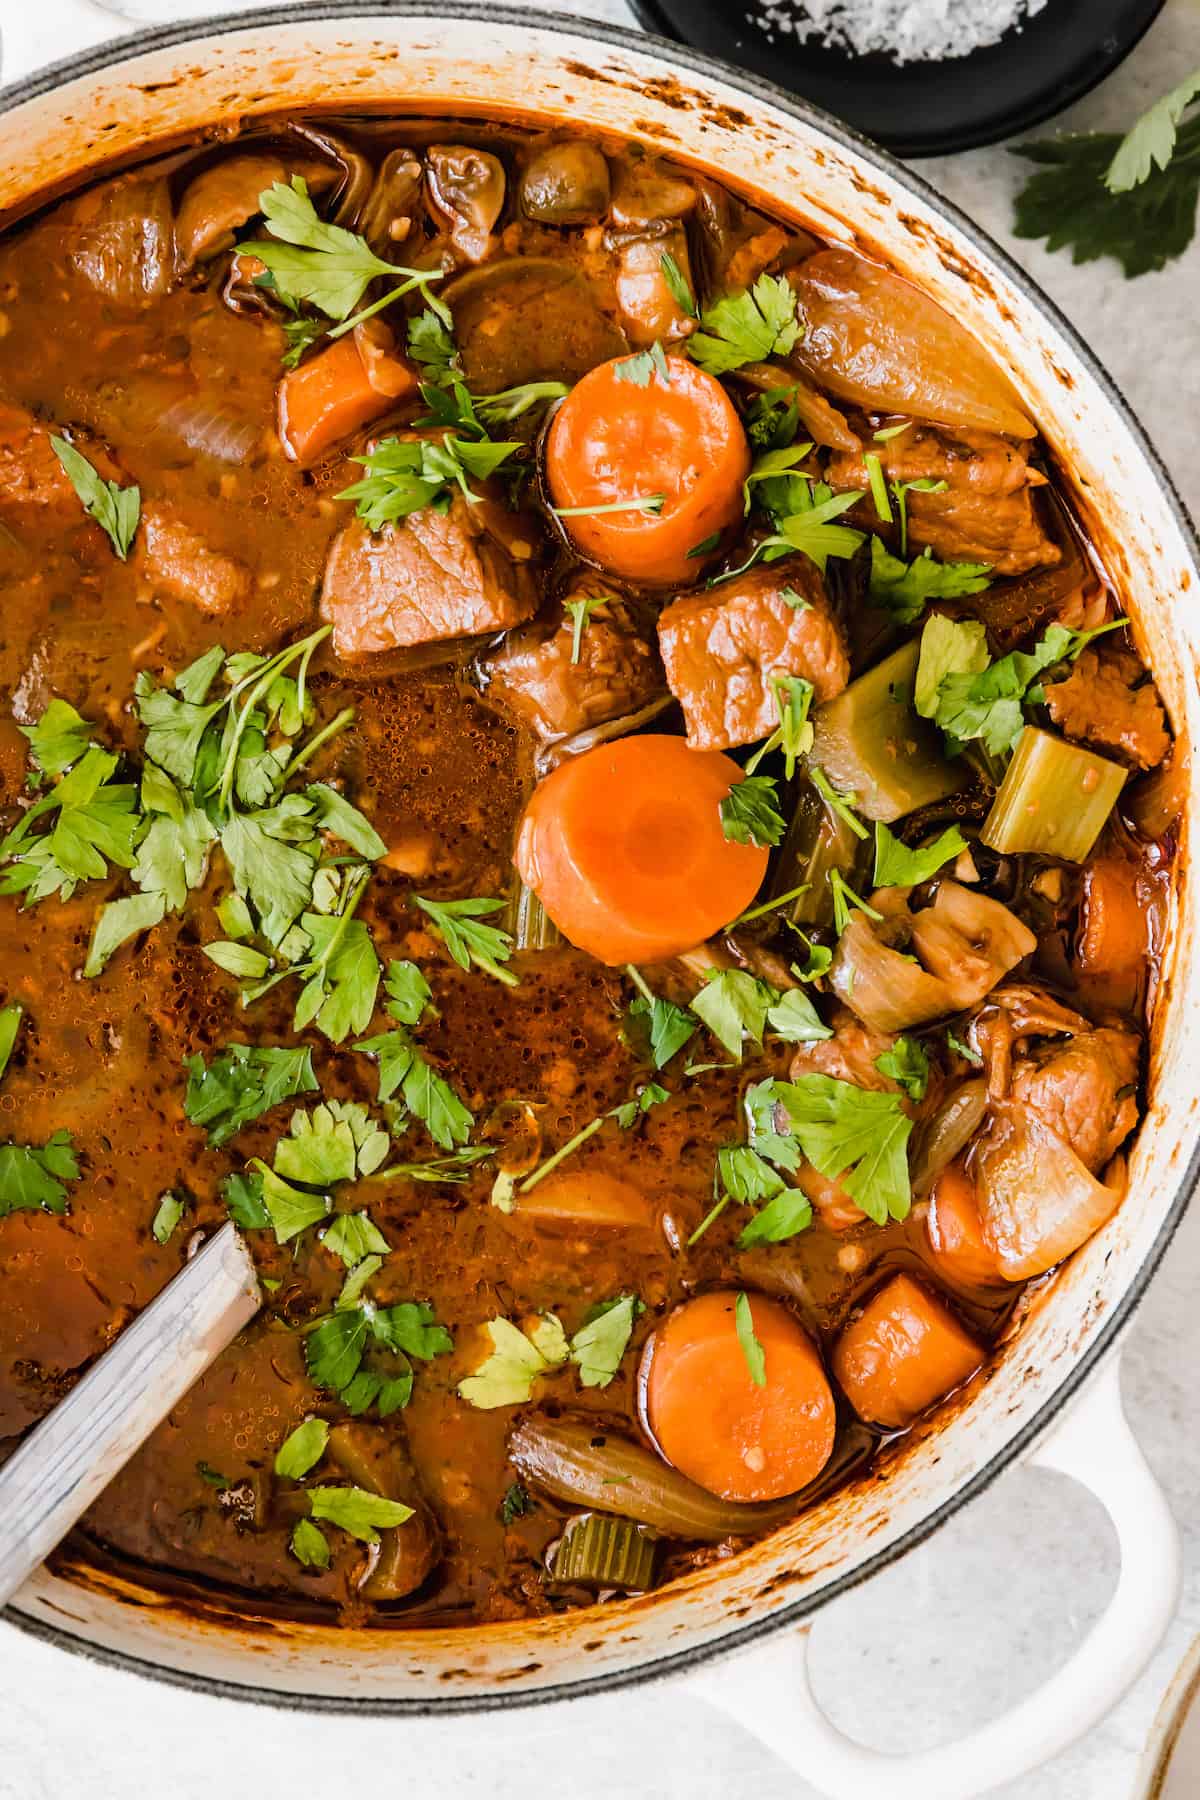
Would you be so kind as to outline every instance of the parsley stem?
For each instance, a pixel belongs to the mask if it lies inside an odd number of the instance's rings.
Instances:
[[[288,766],[288,774],[289,778],[308,762],[333,737],[348,727],[356,717],[356,709],[351,705],[340,712],[310,739],[308,743],[297,752]]]
[[[767,901],[740,914],[731,922],[727,929],[732,930],[738,926],[752,921],[784,906],[808,891],[810,884],[805,882],[786,892],[777,898]]]
[[[525,1193],[535,1186],[584,1143],[600,1130],[610,1115],[606,1113],[593,1120],[555,1152],[517,1186],[517,1192]]]
[[[240,743],[257,703],[265,694],[277,676],[297,658],[302,658],[297,687],[299,709],[302,716],[304,699],[304,680],[309,661],[318,644],[330,634],[332,627],[327,624],[298,643],[287,646],[259,668],[252,671],[233,687],[225,698],[214,710],[218,712],[223,704],[232,707],[234,702],[247,687],[250,691],[236,714],[220,782],[216,788],[220,808],[226,812],[230,806]]]
[[[708,1213],[688,1239],[685,1248],[691,1248],[716,1220],[729,1203],[730,1195],[726,1191]]]
[[[653,1004],[657,997],[642,976],[639,970],[633,964],[625,964],[626,971],[632,981],[647,1001]]]
[[[352,331],[356,326],[381,312],[398,299],[404,297],[418,287],[424,289],[425,281],[431,277],[415,274],[412,278],[368,306],[362,308],[326,334],[329,341],[333,341]],[[441,278],[439,274],[431,278]]]
[[[566,507],[553,507],[549,509],[558,517],[591,516],[636,511],[657,515],[662,512],[666,496],[662,493],[643,495],[627,500],[588,506]]]

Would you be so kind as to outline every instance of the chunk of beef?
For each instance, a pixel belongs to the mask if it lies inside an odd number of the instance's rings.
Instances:
[[[589,612],[579,636],[578,660],[572,660],[575,634],[572,616],[559,607],[549,619],[535,621],[508,634],[499,646],[481,661],[488,694],[545,740],[567,736],[638,711],[664,689],[664,679],[655,646],[642,633],[629,603],[605,592],[594,579],[579,582],[573,598],[584,601],[602,595],[602,606]]]
[[[699,749],[722,749],[753,742],[767,736],[780,721],[773,679],[786,675],[802,676],[813,684],[817,703],[831,700],[846,686],[850,668],[842,633],[833,616],[820,572],[807,557],[798,556],[751,571],[717,588],[684,596],[666,608],[659,619],[659,641],[669,686],[683,707],[689,745]]]
[[[1067,737],[1083,741],[1103,752],[1115,752],[1141,770],[1153,768],[1163,761],[1171,747],[1163,708],[1155,687],[1135,655],[1122,649],[1084,649],[1067,678],[1046,687],[1044,700],[1051,717]]]
[[[1012,1099],[1034,1110],[1048,1127],[1064,1140],[1093,1174],[1101,1171],[1138,1122],[1136,1092],[1140,1055],[1140,1038],[1133,1032],[1107,1027],[1080,1032],[1065,1043],[1049,1044],[1013,1064]]]
[[[498,508],[483,501],[473,504],[458,494],[445,514],[428,507],[374,535],[356,518],[334,540],[325,569],[320,614],[334,626],[333,642],[338,653],[349,658],[398,648],[502,630],[526,621],[536,609],[537,595],[528,562],[533,544],[514,533]]]
[[[1029,467],[1029,447],[989,432],[914,424],[906,432],[883,442],[873,442],[866,427],[861,435],[879,457],[887,482],[901,484],[923,479],[947,484],[943,492],[906,492],[909,546],[918,549],[929,547],[941,560],[987,562],[1001,575],[1019,575],[1037,567],[1057,565],[1062,552],[1045,531],[1036,511],[1033,489],[1045,479]],[[840,451],[830,459],[825,478],[836,491],[869,488],[869,473],[862,454]],[[865,499],[851,512],[862,524],[878,526],[873,500]]]
[[[69,517],[81,509],[78,497],[50,442],[50,431],[36,422],[32,414],[20,407],[0,403],[0,507],[7,511],[34,509],[49,511]]]
[[[141,579],[148,587],[188,603],[209,614],[225,614],[241,608],[249,599],[252,585],[250,571],[241,561],[214,548],[171,508],[154,502],[143,510],[135,562]]]

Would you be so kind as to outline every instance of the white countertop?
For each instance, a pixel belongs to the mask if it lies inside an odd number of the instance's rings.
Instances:
[[[418,1792],[434,1800],[525,1800],[539,1792],[569,1800],[810,1800],[813,1793],[752,1739],[670,1685],[635,1691],[557,1716],[526,1711],[498,1725],[480,1718],[445,1726],[304,1716],[196,1696],[71,1659],[0,1625],[0,1800],[120,1800],[139,1793],[181,1800],[250,1800],[250,1796]],[[820,1696],[846,1731],[887,1749],[931,1744],[993,1716],[1050,1672],[1078,1642],[1108,1597],[1116,1569],[1111,1533],[1096,1503],[1060,1476],[1010,1473],[925,1545],[823,1614],[814,1631]],[[1186,1573],[1181,1615],[1147,1674],[1101,1728],[1037,1775],[1001,1791],[1008,1800],[1128,1800],[1146,1733],[1173,1670],[1200,1627],[1200,1448],[1194,1371],[1200,1363],[1200,1210],[1184,1223],[1126,1342],[1123,1387],[1132,1423],[1173,1504],[1185,1537]],[[1139,412],[1194,512],[1200,517],[1200,321],[1197,311],[1200,248],[1162,273],[1127,284],[1113,264],[1074,265],[1010,237],[1011,201],[1025,168],[999,147],[919,165],[922,172],[1006,245],[1074,320]],[[1172,0],[1140,48],[1107,84],[1066,116],[1070,125],[1119,129],[1200,62],[1200,9],[1195,0]],[[562,0],[565,9],[630,23],[623,0]],[[173,18],[223,9],[179,0],[140,0],[144,13]],[[0,0],[0,22],[17,18],[36,43],[37,0]],[[74,48],[47,26],[40,47],[48,61]]]

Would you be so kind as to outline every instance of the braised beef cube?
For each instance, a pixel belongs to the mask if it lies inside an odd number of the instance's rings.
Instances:
[[[1136,656],[1121,649],[1085,649],[1065,679],[1046,686],[1045,697],[1049,715],[1066,736],[1087,743],[1103,753],[1115,752],[1141,769],[1151,769],[1163,761],[1170,747],[1163,707],[1156,688]]]
[[[0,404],[0,508],[9,513],[35,509],[61,515],[65,524],[81,514],[81,503],[50,442],[51,430],[37,422],[31,413],[18,406]]]
[[[215,548],[168,506],[153,504],[143,508],[136,559],[139,575],[147,587],[188,603],[203,612],[216,615],[237,611],[249,600],[252,585],[250,571],[241,561]]]
[[[665,685],[657,650],[639,628],[630,604],[604,591],[595,579],[583,580],[570,598],[583,604],[600,597],[600,606],[587,607],[578,636],[578,654],[575,658],[576,632],[573,616],[560,606],[549,619],[535,621],[508,634],[499,647],[482,661],[488,695],[546,740],[567,736],[638,711],[662,691]]]
[[[1057,565],[1062,551],[1047,534],[1037,512],[1034,491],[1045,479],[1029,465],[1029,446],[985,431],[942,428],[915,423],[897,436],[876,442],[865,425],[859,435],[881,462],[884,478],[890,484],[905,484],[920,480],[947,484],[940,493],[909,488],[903,499],[907,514],[909,554],[927,547],[941,560],[987,563],[1000,575],[1019,575],[1038,567]],[[862,453],[842,451],[830,458],[825,477],[836,491],[870,488],[869,475]],[[876,531],[881,526],[873,499],[867,497],[847,517]]]
[[[755,569],[713,589],[684,596],[666,608],[659,619],[659,641],[669,687],[682,706],[692,748],[723,749],[759,741],[779,724],[779,702],[773,682],[783,676],[801,676],[812,683],[818,704],[834,698],[848,683],[849,665],[843,636],[832,614],[821,574],[808,558],[799,556]]]
[[[533,546],[505,521],[500,508],[456,496],[446,513],[428,507],[374,535],[356,518],[334,540],[325,569],[320,614],[334,626],[333,645],[342,656],[356,657],[408,646],[454,639],[507,629],[531,617],[538,599],[529,564]]]

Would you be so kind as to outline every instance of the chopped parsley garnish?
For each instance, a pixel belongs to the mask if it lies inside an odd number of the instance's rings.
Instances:
[[[951,826],[932,843],[922,848],[910,849],[881,822],[875,824],[875,858],[873,880],[875,887],[894,886],[915,886],[930,879],[941,868],[969,847],[957,826]]]
[[[867,452],[864,458],[870,490],[877,516],[882,523],[889,524],[893,523],[893,514],[886,481],[884,476],[881,458],[877,452]]]
[[[912,624],[922,616],[930,599],[954,598],[982,591],[991,584],[992,565],[965,562],[945,563],[935,561],[929,548],[908,563],[890,553],[878,537],[871,538],[871,566],[868,591],[871,603],[890,614],[898,625]]]
[[[877,922],[883,915],[874,908],[849,885],[839,870],[833,869],[827,873],[827,882],[832,896],[835,932],[840,936],[849,922],[851,911],[855,910]]]
[[[948,1027],[945,1034],[947,1047],[954,1054],[963,1058],[973,1067],[982,1067],[983,1059],[975,1050]]]
[[[325,1453],[329,1434],[329,1426],[323,1418],[309,1417],[293,1430],[280,1447],[274,1459],[274,1473],[286,1479],[301,1481],[319,1462]]]
[[[36,725],[18,727],[30,745],[30,756],[41,774],[56,777],[63,776],[83,755],[92,740],[92,728],[70,704],[55,696],[50,700]]]
[[[797,295],[785,277],[762,274],[752,288],[716,301],[701,312],[701,329],[688,338],[687,349],[695,361],[710,374],[721,376],[752,362],[764,361],[774,355],[786,356],[802,335],[797,313]]]
[[[0,1218],[18,1210],[41,1210],[62,1214],[67,1210],[67,1183],[78,1179],[80,1174],[70,1133],[64,1129],[53,1134],[42,1147],[8,1143],[0,1146]]]
[[[22,893],[30,906],[54,893],[68,900],[81,882],[106,876],[110,865],[132,869],[142,822],[137,809],[137,790],[132,784],[113,780],[119,761],[118,755],[90,746],[73,766],[39,794],[0,843],[0,860],[8,865],[0,873],[0,893]],[[41,819],[49,820],[49,830],[35,834],[30,828]]]
[[[25,1009],[19,1002],[10,1002],[0,1012],[0,1079],[4,1075],[13,1052]]]
[[[307,1491],[312,1519],[320,1519],[345,1531],[357,1540],[369,1544],[379,1543],[379,1530],[395,1528],[413,1517],[413,1507],[354,1486],[310,1487]]]
[[[185,1114],[191,1123],[207,1130],[210,1148],[221,1148],[245,1126],[282,1101],[318,1089],[308,1047],[291,1048],[234,1044],[228,1045],[208,1066],[199,1054],[187,1060],[188,1081],[184,1099]]]
[[[802,676],[781,675],[772,677],[771,685],[780,715],[780,725],[759,746],[745,764],[745,774],[751,777],[763,758],[777,750],[784,756],[785,779],[790,780],[794,777],[796,761],[812,749],[814,734],[809,715],[815,691],[811,682]]]
[[[592,516],[630,512],[640,512],[654,517],[662,513],[666,497],[664,493],[640,495],[628,499],[599,504],[565,507],[550,507],[557,518]]]
[[[777,806],[778,794],[776,782],[769,777],[749,775],[733,786],[720,804],[720,817],[725,838],[732,842],[766,848],[780,842],[786,830],[786,821]]]
[[[858,803],[858,793],[836,790],[819,764],[811,763],[808,769],[809,778],[827,807],[862,841],[869,837],[869,831],[854,809]]]
[[[380,1167],[388,1154],[390,1135],[374,1123],[364,1105],[334,1099],[319,1105],[310,1112],[298,1110],[292,1114],[289,1135],[278,1140],[273,1159],[275,1170],[287,1180],[321,1188],[367,1176]]]
[[[185,1197],[173,1191],[167,1191],[161,1196],[151,1223],[151,1233],[157,1244],[166,1245],[181,1221],[186,1205]]]
[[[382,1418],[408,1405],[413,1385],[412,1358],[423,1362],[454,1350],[449,1332],[437,1322],[431,1307],[423,1303],[405,1302],[391,1307],[349,1306],[335,1311],[310,1330],[305,1342],[307,1372],[316,1386],[337,1393],[342,1404],[356,1415],[375,1405]]]
[[[419,286],[435,314],[445,310],[430,291],[430,285],[443,278],[441,271],[410,269],[391,264],[376,256],[364,238],[321,219],[312,203],[304,177],[293,175],[290,184],[277,182],[259,196],[259,205],[271,238],[254,240],[241,247],[261,260],[272,278],[270,285],[293,306],[305,301],[332,319],[346,321],[361,301],[368,285],[378,277],[403,281],[407,292]]]
[[[634,355],[616,360],[612,368],[615,380],[631,383],[638,386],[648,386],[655,373],[665,382],[670,383],[669,369],[661,342],[656,341],[651,347]]]
[[[1075,632],[1056,624],[1048,628],[1031,652],[1014,651],[989,664],[983,626],[973,622],[954,622],[934,617],[927,622],[923,635],[914,696],[915,706],[947,735],[953,751],[964,743],[978,738],[992,756],[1004,756],[1013,748],[1026,722],[1022,703],[1035,703],[1043,697],[1038,677],[1047,669],[1064,660],[1074,660],[1093,637],[1125,623],[1120,619],[1089,632]]]
[[[390,962],[385,982],[385,1010],[397,1023],[394,1029],[355,1043],[353,1049],[377,1057],[379,1066],[379,1102],[393,1102],[398,1092],[407,1112],[421,1121],[439,1146],[448,1152],[466,1144],[475,1120],[447,1080],[431,1064],[409,1030],[431,1006],[428,986],[412,962]],[[436,1177],[454,1180],[453,1175]],[[398,1173],[394,1168],[383,1173]]]
[[[780,990],[741,969],[712,972],[693,1000],[692,1009],[734,1059],[740,1060],[745,1040],[760,1045],[768,1027],[787,1042],[817,1042],[833,1035],[820,1019],[808,997],[799,989]]]
[[[624,1295],[591,1308],[583,1323],[570,1341],[570,1358],[578,1367],[582,1387],[607,1387],[615,1376],[628,1345],[636,1317],[643,1310],[641,1302],[634,1295]]]
[[[762,1345],[755,1334],[751,1306],[747,1295],[744,1291],[737,1294],[734,1308],[736,1333],[752,1382],[759,1387],[766,1386],[767,1380],[765,1356]]]
[[[105,480],[79,451],[61,436],[51,435],[50,443],[85,510],[106,532],[116,554],[122,561],[126,561],[140,518],[140,489],[135,485],[123,488],[114,482]]]
[[[510,987],[518,985],[518,977],[510,970],[501,966],[510,959],[514,947],[512,938],[507,932],[482,922],[489,916],[505,909],[505,901],[491,898],[472,898],[438,902],[414,894],[415,903],[427,916],[455,962],[465,971],[474,966]]]
[[[682,272],[675,258],[669,253],[664,253],[660,258],[660,268],[667,287],[679,310],[692,319],[697,316],[696,303],[689,284]]]
[[[445,513],[457,491],[472,503],[480,498],[471,485],[471,479],[483,480],[493,475],[522,447],[519,443],[470,440],[450,433],[441,442],[429,437],[410,441],[391,436],[375,444],[366,454],[349,459],[365,468],[366,476],[337,494],[336,498],[356,501],[356,514],[373,532],[430,506]]]
[[[906,1035],[897,1038],[894,1045],[875,1059],[875,1067],[899,1085],[910,1100],[918,1103],[925,1098],[930,1074],[930,1064],[925,1051],[919,1041]]]
[[[535,1381],[575,1362],[582,1387],[606,1387],[612,1381],[628,1346],[635,1318],[643,1308],[634,1295],[625,1295],[593,1307],[578,1330],[569,1341],[558,1317],[551,1312],[529,1321],[525,1330],[503,1317],[493,1318],[484,1327],[493,1348],[473,1374],[459,1383],[457,1392],[467,1403],[484,1410],[527,1402],[532,1396]]]
[[[583,634],[594,612],[607,606],[610,602],[612,596],[604,595],[597,595],[564,602],[564,611],[572,620],[572,644],[570,660],[572,665],[578,665],[581,655]]]
[[[698,1028],[696,1020],[687,1010],[653,993],[636,967],[627,964],[626,971],[639,990],[639,995],[630,1005],[627,1016],[627,1031],[637,1047],[644,1049],[656,1070],[662,1070],[692,1038]]]
[[[366,1212],[339,1214],[320,1235],[320,1242],[327,1251],[339,1257],[349,1270],[372,1257],[381,1257],[390,1253],[391,1246]]]
[[[408,353],[412,360],[421,366],[427,379],[439,384],[447,384],[462,377],[461,361],[452,333],[444,319],[431,308],[426,308],[422,313],[410,319],[407,328]]]
[[[520,1482],[513,1482],[504,1494],[499,1511],[501,1522],[506,1526],[510,1525],[517,1519],[525,1516],[534,1510],[535,1503],[529,1493]]]
[[[767,1080],[749,1089],[745,1102],[751,1125],[751,1146],[772,1161],[795,1168],[794,1147],[826,1178],[836,1181],[863,1212],[877,1224],[906,1217],[912,1203],[906,1150],[913,1123],[903,1111],[900,1094],[872,1092],[827,1075],[809,1074],[792,1081]],[[793,1138],[793,1151],[781,1150]]]

